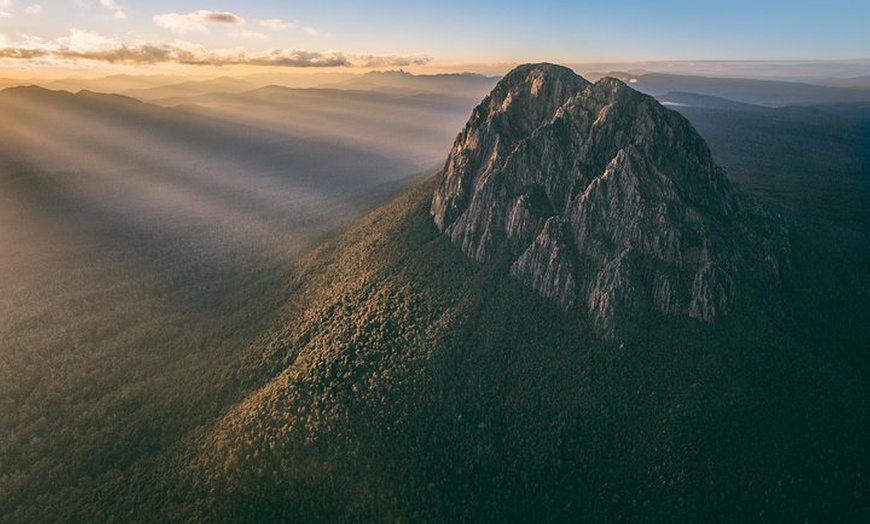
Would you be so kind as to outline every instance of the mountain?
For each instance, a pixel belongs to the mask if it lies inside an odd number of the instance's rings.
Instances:
[[[741,78],[712,77],[655,73],[650,73],[628,78],[635,89],[649,94],[658,95],[670,92],[687,92],[718,97],[743,103],[774,107],[799,104],[861,102],[870,100],[870,90],[866,87],[848,87],[826,86],[795,82]]]
[[[8,78],[0,78],[0,88],[4,88],[17,85],[33,83],[33,82],[19,80]]]
[[[262,87],[270,85],[276,85],[294,88],[311,88],[341,82],[359,76],[359,73],[337,72],[308,72],[304,73],[282,72],[254,73],[243,75],[238,78],[255,84]]]
[[[103,93],[116,93],[131,89],[144,89],[183,82],[188,79],[183,76],[177,75],[133,75],[120,74],[97,78],[67,78],[55,80],[42,84],[42,87],[53,90],[62,90],[73,92],[84,90]]]
[[[863,76],[837,80],[830,83],[830,85],[838,87],[857,88],[870,88],[870,75]]]
[[[212,91],[218,92],[233,91],[236,86],[244,85],[249,89],[275,84],[296,87],[313,87],[328,83],[343,81],[358,75],[350,73],[272,73],[247,74],[233,77],[224,76],[214,77],[191,77],[184,75],[130,75],[122,74],[91,78],[64,78],[37,84],[49,89],[73,92],[87,90],[96,92],[128,94],[135,97],[139,94],[143,94],[143,98],[153,99],[157,97],[161,88],[169,88],[172,96],[188,93],[185,88],[192,89],[199,94]],[[15,82],[17,86],[22,82]]]
[[[807,344],[826,354],[843,356],[863,377],[870,377],[870,362],[864,341],[870,339],[870,270],[866,262],[870,257],[870,148],[870,103],[849,103],[775,108],[699,105],[671,106],[686,117],[708,142],[717,163],[724,167],[733,182],[785,216],[790,224],[793,272],[786,299],[795,319],[792,330]]]
[[[397,71],[375,71],[354,77],[335,84],[328,84],[321,86],[330,88],[368,90],[395,92],[400,91],[404,92],[413,91],[445,93],[456,95],[476,96],[478,100],[494,86],[498,79],[474,73],[437,74],[431,75],[416,75],[401,70]]]
[[[614,78],[622,81],[628,83],[640,76],[651,73],[652,72],[642,69],[634,69],[627,71],[611,71],[605,72],[593,71],[583,72],[583,78],[591,82],[596,82],[604,78]],[[580,67],[572,69],[578,71]]]
[[[194,96],[211,93],[235,93],[252,90],[259,86],[250,82],[229,77],[220,77],[215,79],[200,81],[190,81],[161,86],[124,90],[124,95],[143,100],[155,100],[173,97],[179,97]]]
[[[651,310],[712,321],[727,312],[749,281],[769,282],[774,288],[762,287],[764,293],[772,293],[787,262],[787,244],[780,227],[766,213],[731,187],[723,171],[714,165],[709,149],[686,120],[619,81],[605,78],[592,85],[564,67],[533,65],[512,70],[474,112],[447,159],[445,175],[433,198],[432,211],[436,224],[467,254],[481,263],[505,259],[513,275],[563,307],[582,306],[606,331],[613,331],[615,316],[637,315]]]
[[[467,121],[454,145],[428,154],[450,157],[441,169],[388,203],[324,238],[302,257],[298,234],[322,229],[366,206],[342,199],[371,188],[379,201],[403,184],[371,187],[386,177],[365,148],[331,148],[325,132],[307,141],[288,130],[293,111],[315,101],[343,100],[332,129],[394,137],[392,158],[404,157],[411,131],[444,126],[457,110],[417,113],[422,99],[398,94],[271,89],[204,97],[201,105],[163,108],[122,97],[27,88],[0,92],[0,245],[0,362],[0,522],[434,522],[868,522],[870,402],[866,344],[870,306],[867,240],[835,215],[815,214],[833,203],[830,193],[809,191],[792,199],[812,207],[764,208],[733,187],[685,119],[610,78],[592,84],[557,66],[521,66],[503,79]],[[732,166],[770,155],[748,178],[787,180],[795,163],[819,155],[814,171],[831,158],[817,151],[847,140],[830,155],[844,155],[834,167],[863,163],[862,135],[850,133],[855,106],[828,107],[829,126],[804,126],[822,113],[817,108],[759,111],[710,110],[704,133]],[[694,282],[702,268],[705,241],[714,277],[733,283],[713,317],[693,314]],[[624,270],[601,287],[615,314],[598,318],[579,285],[622,245],[631,255],[612,263]],[[539,291],[562,290],[558,267],[570,268],[577,297],[572,304]],[[487,220],[454,196],[464,194],[496,215],[517,206],[508,223]],[[462,224],[488,224],[493,241],[480,243],[472,230],[456,234]],[[527,251],[554,254],[546,263],[515,264]],[[580,217],[573,221],[570,197],[590,190]],[[660,308],[663,280],[670,282],[676,308]],[[526,180],[542,186],[514,195],[505,190]],[[826,173],[831,186],[861,174]],[[327,120],[328,107],[295,115]],[[768,252],[785,270],[772,279]],[[480,184],[452,190],[447,178]],[[731,116],[723,133],[714,114]],[[307,178],[304,166],[324,169]],[[769,206],[777,199],[755,192]]]
[[[738,102],[718,97],[682,92],[670,92],[654,96],[657,100],[668,107],[696,107],[729,110],[747,110],[745,111],[767,109],[766,107]]]
[[[686,120],[612,79],[591,84],[562,68],[532,64],[511,71],[473,113],[441,172],[337,235],[298,266],[274,330],[246,353],[235,373],[251,386],[251,394],[163,461],[151,492],[136,492],[157,509],[151,520],[249,522],[305,520],[311,522],[552,522],[583,521],[690,522],[709,519],[726,522],[861,521],[866,518],[868,454],[864,443],[870,420],[866,382],[845,362],[803,341],[788,310],[762,294],[781,285],[772,275],[771,256],[788,256],[779,221],[729,185]],[[599,305],[559,300],[522,276],[540,270],[560,292],[562,264],[612,255],[621,248],[635,252],[613,289],[617,340],[601,335],[596,320],[585,313]],[[513,256],[526,246],[511,239],[523,239],[546,262],[519,274]],[[665,278],[671,278],[675,309],[663,311],[656,296],[644,296]],[[787,288],[825,275],[815,266],[779,275]],[[570,197],[587,193],[582,220],[571,220]],[[723,308],[709,282],[731,283]],[[506,188],[531,181],[542,186],[512,195]],[[507,208],[518,208],[509,221],[487,221]],[[490,225],[491,243],[473,226]],[[701,304],[692,309],[697,279],[700,290]],[[610,185],[606,200],[593,196]],[[694,255],[683,242],[697,242]],[[550,187],[535,172],[549,175]]]
[[[715,160],[726,169],[731,180],[770,204],[817,221],[832,221],[857,231],[870,231],[870,167],[865,160],[870,150],[870,103],[828,104],[768,108],[713,101],[688,95],[657,97],[661,100],[680,100],[680,104],[669,106],[684,115],[705,138],[712,150]]]

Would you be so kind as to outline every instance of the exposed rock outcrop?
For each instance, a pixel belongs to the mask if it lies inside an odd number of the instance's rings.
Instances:
[[[775,287],[787,260],[787,243],[779,225],[763,209],[731,186],[722,170],[716,166],[704,141],[683,117],[615,79],[604,78],[593,85],[564,67],[547,64],[522,65],[510,72],[478,106],[453,145],[430,208],[436,225],[465,253],[479,262],[506,262],[512,275],[564,308],[583,307],[605,332],[611,332],[616,315],[633,315],[652,310],[712,322],[729,312],[743,283]]]

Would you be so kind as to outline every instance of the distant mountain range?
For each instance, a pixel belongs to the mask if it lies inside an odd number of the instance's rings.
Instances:
[[[64,90],[72,92],[83,90],[105,93],[119,93],[129,89],[145,89],[172,84],[188,80],[182,77],[171,75],[138,75],[120,74],[105,77],[93,78],[73,78],[59,79],[41,83],[35,82],[28,82],[28,84],[39,84],[43,87],[53,90]]]
[[[148,100],[212,93],[240,92],[246,89],[274,85],[296,88],[322,87],[349,90],[386,91],[410,93],[414,91],[439,93],[480,98],[494,86],[498,78],[469,73],[420,75],[399,71],[377,71],[361,74],[335,72],[303,74],[277,73],[257,73],[234,78],[220,77],[208,79],[196,79],[167,75],[114,75],[103,78],[84,79],[78,78],[61,79],[43,83],[28,81],[24,84],[38,83],[45,88],[75,92],[83,89],[98,92],[126,94]],[[662,73],[643,70],[634,70],[627,72],[616,71],[591,73],[588,78],[595,80],[607,76],[619,78],[641,91],[655,95],[662,95],[669,92],[684,92],[717,97],[739,102],[774,107],[795,104],[838,103],[870,100],[870,84],[867,76],[832,80],[822,79],[815,81],[788,81]],[[22,85],[22,81],[0,80],[0,86]]]
[[[431,91],[461,95],[476,95],[479,99],[494,86],[498,78],[485,76],[473,73],[422,75],[416,75],[401,71],[388,71],[384,72],[371,72],[334,84],[326,84],[322,86],[343,89],[379,90],[404,92],[413,91]]]
[[[837,87],[858,88],[870,88],[870,75],[865,75],[867,76],[862,76],[853,78],[837,80],[829,83],[832,85]]]
[[[764,80],[676,75],[657,73],[649,73],[637,76],[629,75],[620,75],[635,88],[646,93],[657,95],[673,92],[686,92],[723,98],[738,102],[774,107],[801,104],[838,103],[866,101],[870,100],[870,87],[865,86],[855,87],[825,86],[805,83]]]
[[[122,94],[142,100],[153,100],[174,97],[180,97],[201,95],[213,93],[237,93],[252,90],[260,86],[251,82],[228,77],[221,77],[212,80],[198,81],[190,81],[153,87],[123,90]]]
[[[739,102],[719,97],[694,93],[673,91],[655,95],[656,99],[666,106],[672,107],[689,107],[718,109],[729,110],[763,110],[767,107],[758,105]]]

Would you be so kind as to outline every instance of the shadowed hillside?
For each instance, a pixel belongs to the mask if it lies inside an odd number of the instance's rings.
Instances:
[[[688,118],[709,143],[715,159],[726,168],[730,179],[768,204],[783,211],[792,223],[795,269],[802,273],[800,283],[791,287],[789,300],[798,312],[794,329],[826,353],[844,356],[859,368],[865,377],[870,376],[870,356],[865,342],[870,336],[870,244],[870,112],[866,103],[795,106],[773,109],[757,107],[736,107],[717,101],[714,106],[695,97],[682,97],[674,108]]]

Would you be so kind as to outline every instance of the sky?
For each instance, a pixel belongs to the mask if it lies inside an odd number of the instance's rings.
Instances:
[[[6,77],[65,71],[157,71],[165,69],[272,68],[312,71],[405,68],[416,72],[463,66],[483,69],[531,61],[570,63],[637,63],[659,61],[773,61],[870,60],[870,2],[865,0],[692,2],[675,0],[640,1],[458,1],[420,2],[383,0],[299,2],[295,1],[153,0],[0,0],[0,74]]]

